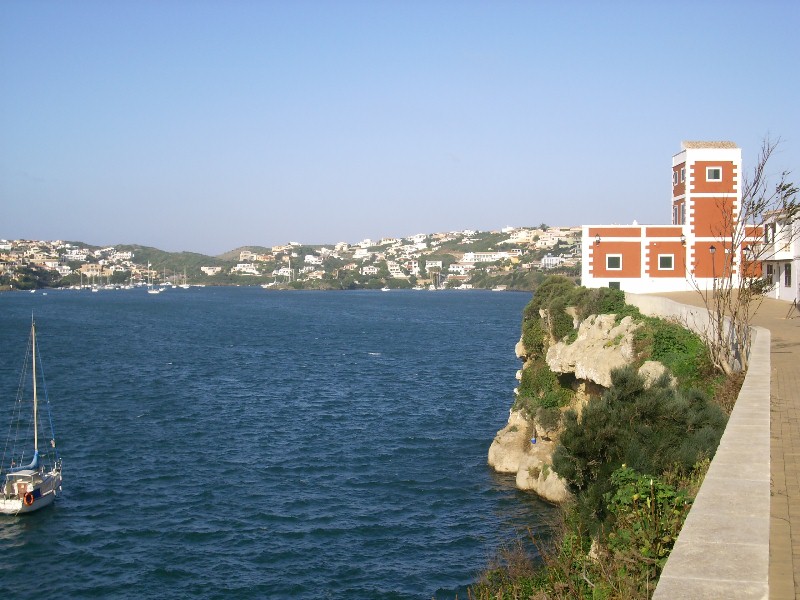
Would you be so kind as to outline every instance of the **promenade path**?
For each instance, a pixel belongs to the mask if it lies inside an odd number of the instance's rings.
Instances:
[[[800,599],[800,314],[788,302],[771,299],[764,299],[753,320],[753,324],[771,330],[771,365],[770,382],[771,408],[770,433],[771,495],[769,571],[769,599],[774,600]],[[695,292],[656,294],[684,304],[703,306],[702,298]]]

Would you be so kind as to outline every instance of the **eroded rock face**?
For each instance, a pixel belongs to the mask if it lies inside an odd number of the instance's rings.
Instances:
[[[580,324],[576,341],[570,344],[559,342],[550,346],[547,351],[546,362],[552,371],[558,373],[574,373],[576,378],[591,381],[607,388],[611,386],[611,371],[631,363],[634,357],[633,334],[638,326],[629,315],[616,324],[614,315],[592,315]]]
[[[499,431],[489,450],[488,464],[498,472],[516,474],[516,485],[519,489],[532,491],[547,500],[556,503],[563,502],[570,497],[566,484],[552,469],[552,454],[555,450],[556,442],[540,440],[537,436],[535,420],[529,419],[522,411],[511,411],[507,425]],[[531,442],[535,437],[536,443]]]
[[[523,412],[512,410],[506,426],[498,432],[490,447],[488,457],[488,464],[498,472],[505,473],[517,473],[520,464],[534,431],[533,423],[527,419]]]
[[[537,443],[529,444],[520,463],[516,478],[516,487],[522,490],[529,490],[534,492],[542,498],[553,503],[562,503],[571,497],[565,480],[558,476],[552,468],[552,456],[556,446],[555,442],[542,441],[537,439]]]
[[[583,409],[592,397],[598,397],[611,386],[611,370],[631,364],[635,359],[633,336],[639,325],[627,316],[617,324],[614,314],[587,317],[579,326],[576,340],[571,345],[550,338],[546,356],[547,366],[555,373],[574,373],[575,381],[572,385],[573,397],[569,406],[561,408],[562,413],[569,409],[576,412],[579,420]],[[563,503],[571,497],[566,482],[557,475],[552,467],[553,456],[561,431],[561,426],[550,433],[533,418],[520,411],[512,410],[507,425],[499,431],[489,450],[489,465],[499,472],[516,474],[516,485],[519,489],[533,491],[544,499],[556,503]],[[667,369],[657,361],[646,361],[639,371],[648,387],[660,378]],[[524,368],[529,368],[532,360],[521,339],[515,346],[515,353],[523,362],[523,369],[517,372],[516,379],[521,381]],[[577,321],[574,311],[570,315]]]
[[[653,386],[665,373],[669,373],[668,369],[661,363],[657,361],[645,361],[639,369],[638,374],[643,378],[645,388],[649,388]],[[669,374],[670,383],[673,388],[677,385],[677,380],[673,375]]]

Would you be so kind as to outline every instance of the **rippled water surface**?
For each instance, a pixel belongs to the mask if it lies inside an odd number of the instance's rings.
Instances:
[[[267,292],[259,288],[196,288],[149,295],[142,291],[0,293],[0,402],[3,438],[27,339],[31,313],[35,313],[56,432],[64,462],[64,494],[54,506],[24,517],[0,517],[0,579],[3,589],[32,589],[52,597],[175,598],[461,598],[497,548],[527,527],[539,528],[551,514],[552,507],[514,489],[512,478],[494,475],[485,464],[488,447],[496,431],[505,424],[519,363],[513,352],[528,294],[479,292]]]

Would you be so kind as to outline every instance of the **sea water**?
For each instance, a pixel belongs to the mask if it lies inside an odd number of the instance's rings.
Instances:
[[[520,334],[521,312],[530,294],[479,292],[281,292],[252,287],[173,289],[154,296],[142,290],[17,292],[0,294],[0,405],[3,442],[33,313],[60,452],[64,461],[63,496],[52,506],[30,515],[0,518],[0,584],[3,590],[32,590],[51,597],[120,598],[462,598],[501,546],[531,532],[545,534],[551,506],[515,489],[513,477],[494,474],[485,462],[494,433],[505,425],[519,365],[512,349]]]

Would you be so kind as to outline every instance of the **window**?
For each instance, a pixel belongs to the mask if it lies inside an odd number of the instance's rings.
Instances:
[[[678,220],[678,206],[674,204],[673,209],[672,224],[675,225],[680,224]]]
[[[722,181],[722,171],[721,167],[706,167],[706,180],[710,182],[712,181],[717,182]]]
[[[620,290],[621,288],[621,282],[617,281],[613,281],[609,282],[609,288],[612,289]]]
[[[765,225],[765,243],[770,244],[775,241],[776,227],[776,223],[769,223]]]
[[[673,185],[677,185],[678,181],[678,175],[677,171],[674,171],[673,174]]]
[[[680,179],[681,183],[685,181],[685,167],[683,168],[681,168]]]
[[[766,273],[767,279],[772,283],[774,270],[772,264],[767,264],[766,267]]]
[[[606,256],[606,270],[622,270],[622,255],[616,254],[610,254]]]
[[[790,287],[791,285],[791,265],[792,264],[788,263],[784,265],[784,283],[785,287]]]
[[[683,225],[686,221],[686,217],[685,210],[686,206],[685,202],[680,204],[680,215],[679,224]]]
[[[659,254],[658,257],[658,270],[674,270],[674,255],[671,254],[667,255],[663,255]]]

